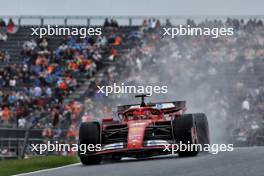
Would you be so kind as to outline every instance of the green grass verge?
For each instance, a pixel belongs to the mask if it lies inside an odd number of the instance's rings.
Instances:
[[[48,156],[46,157],[38,157],[29,159],[19,160],[4,160],[0,161],[0,175],[3,176],[8,176],[16,174],[30,172],[45,169],[58,167],[62,166],[79,162],[78,158],[75,156]]]

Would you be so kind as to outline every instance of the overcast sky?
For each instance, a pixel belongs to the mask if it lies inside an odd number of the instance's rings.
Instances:
[[[186,15],[190,16],[201,15],[264,15],[264,0],[193,0],[0,0],[0,15],[71,15],[88,15],[92,16],[103,15],[112,15],[110,16],[119,15],[168,15]]]

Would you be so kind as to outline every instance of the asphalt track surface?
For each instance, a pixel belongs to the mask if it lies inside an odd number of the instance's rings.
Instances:
[[[174,156],[157,157],[148,159],[134,160],[135,159],[127,160],[127,159],[114,163],[103,163],[99,165],[88,166],[84,166],[80,164],[74,165],[67,167],[43,171],[37,173],[25,174],[25,176],[144,176],[208,176],[264,176],[264,147],[254,147],[250,148],[238,148],[231,152],[219,152],[217,155],[201,153],[197,157],[181,158]]]

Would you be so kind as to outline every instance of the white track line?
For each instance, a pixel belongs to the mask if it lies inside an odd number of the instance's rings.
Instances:
[[[44,169],[36,171],[25,173],[14,175],[15,176],[25,176],[29,174],[32,174],[44,172],[51,171],[63,168],[74,166],[76,165],[80,165],[80,163],[74,163],[76,164],[72,164],[64,166],[47,169]]]

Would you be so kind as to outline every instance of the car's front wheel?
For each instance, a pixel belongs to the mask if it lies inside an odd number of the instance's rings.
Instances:
[[[89,144],[93,144],[95,146],[96,144],[100,144],[100,128],[98,125],[98,124],[91,122],[84,122],[86,123],[82,123],[79,130],[79,145],[86,145],[87,148]],[[102,158],[102,156],[100,155],[89,155],[82,153],[84,152],[79,150],[78,153],[82,164],[87,165],[98,164],[101,162]],[[89,152],[91,151],[87,151],[85,152]]]

